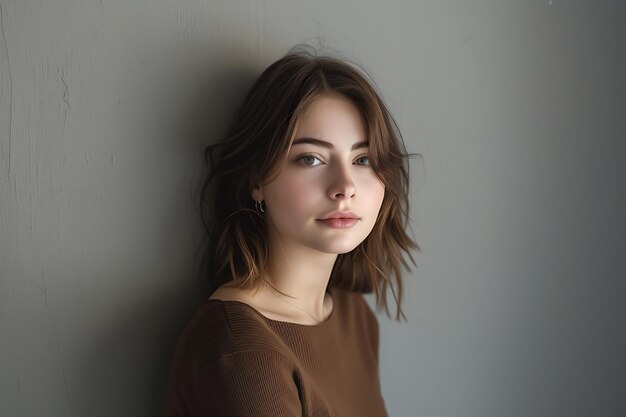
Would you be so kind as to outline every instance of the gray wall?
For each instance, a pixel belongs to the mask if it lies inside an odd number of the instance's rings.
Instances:
[[[176,338],[198,301],[201,287],[194,276],[194,253],[201,234],[189,197],[202,171],[202,150],[207,140],[219,139],[242,96],[258,73],[295,43],[307,42],[360,63],[375,79],[403,131],[408,150],[424,156],[412,161],[411,215],[415,237],[424,250],[416,258],[419,266],[408,275],[405,310],[409,323],[398,324],[381,313],[381,385],[391,416],[626,416],[626,264],[625,110],[626,12],[623,2],[579,1],[254,1],[32,1],[0,0],[0,416],[96,415],[148,415],[160,413],[167,369]]]

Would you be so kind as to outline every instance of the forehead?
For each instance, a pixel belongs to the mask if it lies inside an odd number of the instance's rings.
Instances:
[[[317,138],[333,143],[340,144],[344,142],[350,145],[355,141],[359,141],[366,140],[366,124],[360,110],[346,97],[338,93],[333,92],[322,95],[309,104],[300,117],[295,133],[295,139],[306,136]]]

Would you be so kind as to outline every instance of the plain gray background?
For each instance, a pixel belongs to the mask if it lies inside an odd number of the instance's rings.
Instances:
[[[34,1],[0,0],[0,416],[156,415],[161,412],[167,372],[176,339],[199,300],[201,286],[194,274],[195,250],[201,236],[190,196],[202,170],[203,146],[220,138],[247,89],[262,70],[296,43],[307,43],[360,64],[373,77],[401,128],[408,150],[424,157],[411,160],[411,230],[424,251],[416,255],[418,267],[406,276],[406,323],[399,324],[378,311],[381,328],[380,367],[383,394],[390,416],[626,416],[626,221],[626,121],[626,8],[621,1],[225,1]]]

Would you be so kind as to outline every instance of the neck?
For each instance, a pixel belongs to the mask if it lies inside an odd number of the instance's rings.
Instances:
[[[278,240],[270,240],[275,244],[270,244],[270,262],[269,273],[263,277],[268,284],[279,292],[278,296],[303,309],[315,317],[320,318],[324,317],[327,312],[329,298],[326,294],[327,287],[334,264],[338,255],[320,252],[293,242],[288,245],[282,243]],[[269,291],[268,287],[264,288]]]

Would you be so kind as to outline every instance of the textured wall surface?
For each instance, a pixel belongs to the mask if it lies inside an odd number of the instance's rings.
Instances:
[[[407,276],[404,310],[409,321],[398,324],[381,312],[381,385],[391,416],[626,416],[626,120],[626,7],[620,1],[340,1],[41,1],[0,0],[0,416],[108,416],[160,414],[168,366],[177,336],[203,293],[194,272],[194,252],[201,235],[190,197],[202,169],[202,147],[221,136],[243,95],[259,72],[297,43],[309,42],[359,63],[372,75],[395,117],[410,151],[424,156],[411,162],[411,218],[416,240],[424,251],[416,256],[418,267]]]

